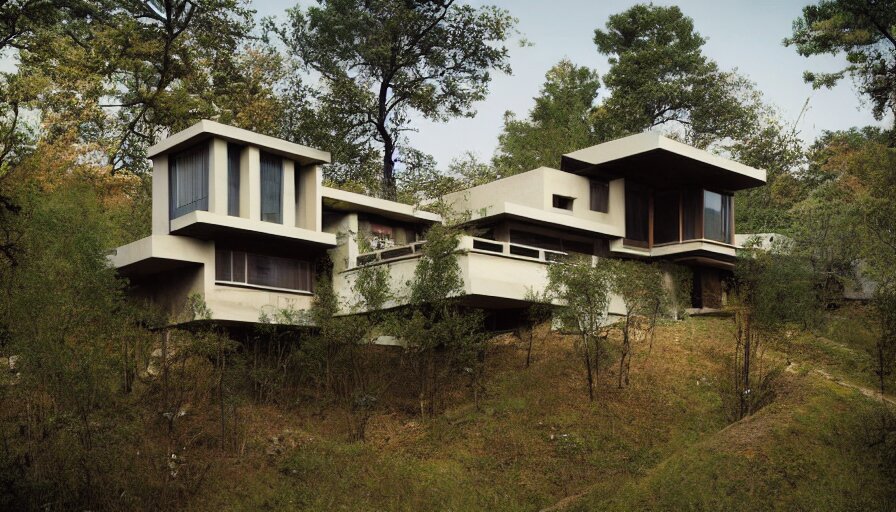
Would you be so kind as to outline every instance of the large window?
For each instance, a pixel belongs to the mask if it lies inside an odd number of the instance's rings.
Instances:
[[[261,188],[261,220],[271,222],[282,223],[282,204],[283,200],[282,193],[283,173],[282,158],[262,152],[260,166]]]
[[[196,210],[208,211],[208,171],[209,165],[208,144],[204,144],[176,154],[172,155],[169,162],[170,195],[170,218],[173,219]]]
[[[609,183],[604,181],[596,180],[590,180],[590,209],[594,211],[606,213],[609,211]]]
[[[649,194],[647,190],[632,184],[626,183],[626,202],[625,206],[626,220],[626,239],[631,241],[642,242],[646,245],[649,239]]]
[[[702,191],[698,189],[687,189],[682,192],[682,224],[683,240],[689,240],[698,239],[703,237],[702,222]]]
[[[222,283],[251,285],[285,290],[310,292],[312,287],[312,275],[310,262],[291,258],[263,255],[223,249],[217,249],[216,254],[216,281]]]
[[[731,196],[708,191],[704,191],[703,198],[704,232],[703,238],[727,243],[731,243]]]
[[[523,231],[512,229],[509,233],[511,243],[523,245],[556,251],[591,255],[596,253],[594,244],[590,241],[574,240],[568,238],[554,237]]]
[[[228,215],[235,216],[240,216],[240,169],[241,147],[234,144],[228,144]]]

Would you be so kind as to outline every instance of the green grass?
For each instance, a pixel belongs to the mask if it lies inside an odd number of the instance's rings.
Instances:
[[[649,357],[645,346],[637,347],[628,389],[616,389],[613,365],[603,368],[595,402],[589,403],[571,339],[552,334],[536,346],[533,366],[523,369],[524,353],[514,346],[496,346],[489,355],[488,392],[478,411],[466,398],[456,401],[441,417],[426,422],[388,405],[371,423],[366,443],[349,442],[338,411],[301,410],[273,417],[261,409],[256,416],[258,436],[250,453],[218,469],[191,505],[197,510],[539,510],[570,496],[571,510],[883,510],[896,500],[893,483],[880,469],[883,463],[878,447],[871,447],[879,404],[810,372],[784,375],[776,401],[750,418],[727,427],[718,382],[727,374],[724,363],[733,348],[730,318],[695,318],[661,326]],[[818,365],[845,377],[862,378],[862,368],[871,363],[861,335],[839,341],[836,334],[859,332],[841,325],[825,333],[831,340],[814,343],[809,335],[797,334],[788,357],[799,357],[803,366]],[[289,427],[296,445],[279,455],[263,456],[263,433],[277,432]],[[780,353],[769,353],[767,357],[786,357]]]

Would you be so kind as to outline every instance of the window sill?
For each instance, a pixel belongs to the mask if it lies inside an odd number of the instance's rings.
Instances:
[[[216,280],[214,284],[222,286],[249,289],[269,291],[281,293],[286,293],[298,295],[304,295],[309,296],[313,295],[313,291],[303,290],[298,290],[274,287],[237,282],[221,281]]]

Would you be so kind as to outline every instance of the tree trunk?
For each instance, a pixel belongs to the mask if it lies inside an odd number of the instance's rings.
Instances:
[[[528,345],[527,350],[526,363],[525,367],[528,368],[530,367],[531,359],[531,353],[533,344],[534,334],[534,328],[528,328]]]
[[[752,334],[748,319],[744,321],[743,334],[744,341],[743,343],[744,353],[742,377],[743,381],[742,386],[741,397],[740,417],[742,418],[746,416],[748,412],[748,394],[750,391],[750,374],[751,356]]]
[[[394,174],[394,168],[395,164],[394,159],[394,147],[390,140],[390,142],[384,145],[382,185],[382,195],[384,199],[395,200],[397,197],[397,191],[396,182]]]
[[[593,379],[591,358],[587,338],[583,337],[583,350],[585,366],[587,378],[589,400],[592,401],[594,400],[593,386]]]

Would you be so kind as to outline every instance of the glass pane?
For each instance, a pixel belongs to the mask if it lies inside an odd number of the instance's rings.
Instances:
[[[728,243],[730,240],[730,212],[731,198],[711,191],[704,191],[704,238]]]
[[[253,254],[247,254],[248,283],[263,286],[306,291],[310,286],[310,266],[307,262],[286,258]]]
[[[722,215],[723,219],[722,226],[722,234],[721,241],[728,243],[733,243],[731,230],[732,226],[732,196],[724,195],[722,197]]]
[[[231,281],[232,279],[231,262],[232,252],[228,250],[216,249],[215,272],[215,279],[219,281]]]
[[[699,190],[685,190],[683,193],[683,200],[682,209],[683,217],[682,221],[683,225],[683,239],[687,240],[702,238],[702,231],[700,222],[702,205],[702,192]]]
[[[260,170],[261,176],[261,220],[271,222],[282,223],[282,159],[278,157],[264,153],[262,153]]]
[[[649,204],[647,191],[626,183],[626,239],[645,242],[648,242],[649,220]]]
[[[679,202],[679,191],[665,192],[656,194],[654,202],[654,242],[659,243],[678,242],[680,237],[679,226],[680,211]]]
[[[234,251],[232,253],[232,281],[244,283],[246,282],[246,252]]]
[[[590,180],[590,210],[607,213],[609,209],[609,184],[606,182],[595,180]]]
[[[171,156],[169,167],[171,214],[171,218],[176,218],[192,211],[199,210],[207,211],[208,207],[208,145],[204,144]]]
[[[562,241],[558,238],[549,237],[543,235],[515,230],[511,230],[509,234],[511,243],[524,245],[557,251],[563,251],[563,246]]]
[[[232,216],[239,216],[240,212],[240,165],[241,147],[230,143],[228,146],[228,214]]]

